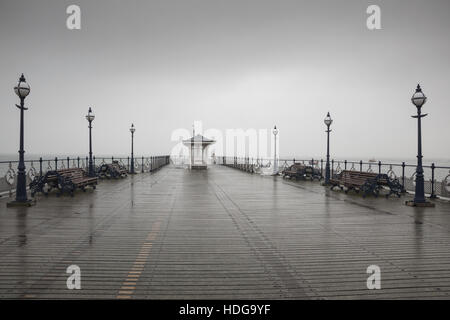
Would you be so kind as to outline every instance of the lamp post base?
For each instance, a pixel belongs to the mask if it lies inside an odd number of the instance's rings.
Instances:
[[[427,201],[423,202],[415,202],[412,200],[408,201],[405,201],[405,205],[415,207],[435,207],[435,204],[431,202]]]
[[[36,204],[36,200],[32,199],[29,199],[25,201],[18,201],[14,200],[7,203],[7,207],[30,207]]]

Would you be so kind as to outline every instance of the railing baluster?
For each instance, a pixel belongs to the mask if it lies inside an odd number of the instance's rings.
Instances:
[[[433,198],[437,198],[437,197],[435,193],[435,165],[433,162],[431,165],[432,174],[431,183],[431,193],[430,198],[435,199]]]
[[[331,177],[335,176],[334,175],[334,159],[332,159],[331,162]]]
[[[406,192],[405,183],[405,162],[402,162],[402,185],[403,189],[402,192],[404,193]]]

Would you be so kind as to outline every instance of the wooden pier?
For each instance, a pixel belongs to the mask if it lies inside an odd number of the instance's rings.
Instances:
[[[37,206],[29,208],[6,208],[6,198],[0,198],[0,298],[39,299],[270,299],[450,299],[450,204],[439,200],[434,208],[411,208],[402,204],[408,196],[400,198],[368,198],[329,190],[316,182],[303,181],[295,182],[245,173],[226,167],[214,166],[205,171],[191,171],[168,166],[152,174],[148,173],[135,175],[122,180],[101,181],[96,191],[76,192],[75,197],[37,196]],[[368,265],[378,265],[381,270],[381,290],[369,290],[366,285]],[[68,290],[66,283],[68,276],[66,270],[72,264],[81,268],[81,290]]]

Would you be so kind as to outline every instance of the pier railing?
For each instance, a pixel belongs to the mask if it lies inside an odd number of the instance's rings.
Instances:
[[[392,178],[397,179],[403,186],[406,191],[414,192],[415,188],[415,173],[416,165],[404,162],[396,163],[377,161],[373,162],[342,160],[331,159],[330,164],[331,175],[335,176],[343,170],[348,170],[381,173],[387,174]],[[432,198],[441,197],[450,198],[450,166],[442,166],[432,163],[429,165],[423,165],[425,180],[425,193]],[[229,166],[247,172],[265,174],[273,172],[274,164],[274,159],[242,157],[217,157],[217,164]],[[322,176],[326,175],[324,173],[326,161],[323,159],[284,159],[277,159],[279,173],[294,163],[301,163],[313,166],[321,171]]]
[[[88,169],[89,162],[88,157],[67,157],[41,158],[30,160],[25,160],[26,170],[27,185],[37,176],[43,175],[48,171],[69,168],[79,168]],[[9,192],[10,197],[15,190],[17,178],[17,170],[18,160],[11,160],[9,161],[0,161],[0,193]],[[134,161],[135,173],[142,173],[151,172],[158,169],[163,166],[169,164],[170,156],[160,156],[134,157]],[[131,157],[97,157],[93,156],[93,162],[96,173],[100,166],[106,163],[110,163],[116,161],[130,171]]]

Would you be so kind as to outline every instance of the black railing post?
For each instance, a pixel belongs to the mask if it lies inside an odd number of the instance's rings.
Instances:
[[[141,169],[141,173],[144,173],[144,158],[142,155]]]
[[[323,159],[321,159],[321,175],[323,178]]]
[[[59,158],[55,157],[55,171],[59,170],[58,169],[57,167],[58,159]]]
[[[363,164],[362,160],[360,160],[360,172],[362,172],[362,164]]]
[[[334,159],[332,159],[331,162],[331,179],[334,175]]]
[[[404,193],[406,192],[405,185],[405,166],[406,166],[405,162],[402,162],[402,185],[403,189],[402,192]]]
[[[381,161],[379,161],[378,164],[378,168],[379,170],[378,169],[380,175],[381,173]]]
[[[43,163],[42,158],[41,156],[39,160],[40,171],[40,175],[41,177],[43,173],[42,168],[42,161]]]
[[[70,168],[70,159],[71,158],[67,157],[67,168]]]
[[[435,165],[433,162],[431,165],[432,174],[431,183],[431,193],[430,198],[433,198],[431,199],[437,198],[436,194],[435,193]]]
[[[79,169],[80,165],[80,159],[78,155],[77,160],[77,166]]]
[[[347,170],[347,160],[344,160],[344,170]]]

